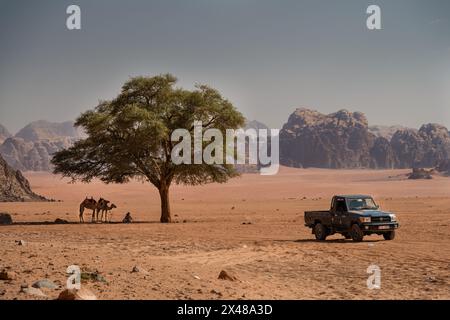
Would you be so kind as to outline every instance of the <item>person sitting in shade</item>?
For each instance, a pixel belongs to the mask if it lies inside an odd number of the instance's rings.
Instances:
[[[131,214],[129,211],[125,216],[123,220],[121,221],[124,223],[132,223],[132,219],[133,220],[131,216]]]

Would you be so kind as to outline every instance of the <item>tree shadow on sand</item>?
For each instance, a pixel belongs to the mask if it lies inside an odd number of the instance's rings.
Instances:
[[[83,223],[77,222],[65,222],[63,223],[59,222],[45,221],[41,221],[39,222],[15,222],[11,224],[5,225],[0,225],[1,226],[35,226],[56,225],[111,225],[120,224],[124,225],[133,224],[160,224],[160,222],[158,221],[134,221],[131,223],[124,223],[120,221],[108,222],[93,222],[95,223],[87,222]]]
[[[384,241],[383,239],[372,239],[364,240],[361,242],[354,242],[353,240],[349,239],[337,239],[329,240],[319,241],[315,239],[298,239],[296,240],[274,240],[274,242],[283,242],[304,243],[324,243],[322,244],[331,243],[353,244],[360,243],[374,243]]]

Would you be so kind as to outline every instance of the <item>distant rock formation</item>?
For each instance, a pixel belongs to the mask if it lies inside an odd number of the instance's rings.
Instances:
[[[366,117],[360,112],[351,112],[343,110],[327,115],[322,114],[316,111],[303,108],[299,108],[289,118],[287,123],[283,127],[280,133],[280,163],[287,166],[300,167],[343,168],[358,168],[371,166],[370,149],[376,137],[368,131],[368,125]]]
[[[52,155],[56,152],[69,147],[77,140],[83,137],[83,134],[75,128],[73,122],[55,123],[44,121],[37,121],[28,125],[21,130],[13,137],[7,138],[0,147],[0,153],[9,165],[16,169],[24,171],[51,171],[52,168],[50,162]]]
[[[447,129],[441,125],[435,124],[427,124],[422,126],[419,130],[406,129],[397,131],[391,139],[391,147],[395,150],[398,161],[397,167],[401,168],[424,167],[433,167],[437,165],[442,161],[450,158],[450,137]]]
[[[11,137],[11,135],[5,127],[0,124],[0,144],[4,142],[7,138]]]
[[[450,158],[450,137],[447,128],[437,124],[425,124],[418,130],[396,126],[392,127],[368,127],[368,121],[363,113],[343,110],[327,115],[322,114],[316,111],[302,108],[296,110],[289,118],[280,133],[280,160],[281,164],[294,167],[349,168],[398,168],[433,167],[442,161]],[[393,128],[397,128],[396,132],[392,133]]]
[[[32,201],[47,201],[44,197],[38,195],[33,192],[28,181],[22,174],[19,170],[13,170],[0,155],[0,202]]]

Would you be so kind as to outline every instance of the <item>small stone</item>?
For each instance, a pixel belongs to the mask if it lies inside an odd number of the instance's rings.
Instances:
[[[41,288],[56,289],[60,287],[51,281],[52,280],[45,279],[41,280],[40,280],[34,283],[33,283],[32,287],[37,288]]]
[[[222,293],[213,289],[213,290],[210,291],[210,293],[215,294],[221,296],[222,296]]]
[[[20,246],[22,246],[26,245],[26,242],[23,240],[16,240],[16,244]]]
[[[132,273],[139,273],[148,274],[150,273],[146,270],[138,266],[134,266],[132,270]]]
[[[61,292],[58,297],[57,300],[97,300],[97,297],[89,290],[83,287],[78,290],[76,289],[67,289]]]
[[[196,275],[195,275],[193,275],[194,278],[198,280],[202,279],[198,276]]]

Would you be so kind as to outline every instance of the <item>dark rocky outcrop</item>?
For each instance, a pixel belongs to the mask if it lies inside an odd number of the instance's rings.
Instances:
[[[450,154],[450,137],[447,129],[441,125],[435,124],[425,124],[418,131],[410,129],[397,131],[392,138],[391,143],[392,148],[395,150],[398,161],[397,167],[401,168],[422,167],[433,167],[437,165],[442,161],[449,158]]]
[[[10,167],[0,155],[0,201],[3,202],[26,201],[45,201],[45,198],[34,193],[31,189],[30,185],[28,181],[22,174],[19,170],[15,170]]]
[[[371,167],[370,149],[374,142],[375,136],[368,131],[368,125],[366,117],[360,112],[350,112],[346,110],[341,110],[335,113],[325,115],[313,110],[302,108],[296,110],[289,118],[287,123],[283,127],[280,133],[280,162],[284,165],[298,167],[346,168]]]
[[[433,167],[450,157],[450,137],[447,128],[437,124],[425,124],[418,130],[396,126],[392,127],[368,127],[368,122],[363,113],[343,110],[327,115],[322,114],[316,111],[302,108],[295,111],[289,118],[280,133],[280,162],[284,165],[296,167],[351,168],[398,168]],[[392,134],[394,129],[398,130]]]

